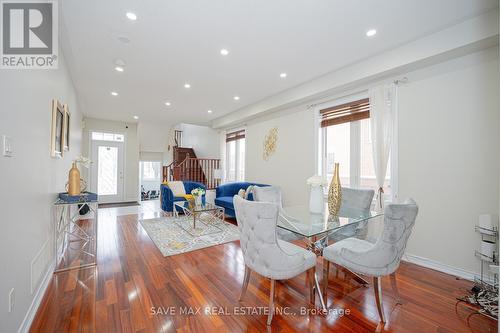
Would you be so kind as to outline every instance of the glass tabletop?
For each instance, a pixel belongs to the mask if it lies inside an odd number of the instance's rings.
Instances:
[[[305,237],[311,237],[326,233],[330,233],[340,229],[348,225],[354,225],[374,218],[383,215],[383,213],[374,211],[354,209],[349,207],[341,207],[338,216],[329,216],[327,203],[325,206],[322,214],[316,214],[309,212],[309,205],[291,206],[281,208],[277,225],[281,228],[285,229]]]
[[[221,208],[211,203],[207,203],[199,205],[195,205],[193,201],[178,201],[174,203],[174,205],[184,209],[186,209],[192,212],[197,212],[195,213],[202,212],[211,211],[220,209]]]

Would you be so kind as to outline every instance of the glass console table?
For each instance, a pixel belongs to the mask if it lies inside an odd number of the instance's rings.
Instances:
[[[98,206],[97,194],[87,192],[75,197],[60,196],[53,206],[54,230],[55,256],[56,260],[55,273],[68,270],[85,268],[95,266],[96,262]],[[79,214],[87,205],[89,212],[83,216]]]

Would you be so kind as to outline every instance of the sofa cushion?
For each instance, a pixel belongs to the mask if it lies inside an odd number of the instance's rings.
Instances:
[[[174,196],[177,197],[182,197],[187,194],[186,193],[184,185],[182,181],[170,181],[169,183],[168,181],[168,186],[171,190],[172,191]]]
[[[219,197],[215,199],[215,203],[216,205],[221,207],[230,209],[234,209],[233,201],[233,197],[231,196],[226,196],[224,197]]]

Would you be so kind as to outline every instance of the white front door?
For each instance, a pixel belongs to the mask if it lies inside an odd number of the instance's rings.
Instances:
[[[91,186],[91,191],[98,194],[100,203],[119,202],[124,200],[124,185],[124,153],[123,155],[124,146],[124,142],[100,141],[92,141],[92,167],[90,180]]]

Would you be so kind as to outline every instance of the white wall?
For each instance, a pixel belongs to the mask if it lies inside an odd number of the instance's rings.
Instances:
[[[289,110],[291,114],[254,122],[247,124],[246,131],[246,148],[245,179],[249,181],[276,185],[282,187],[284,204],[289,205],[308,203],[309,190],[305,180],[315,174],[315,156],[314,143],[315,137],[313,113],[302,106]],[[263,158],[263,141],[268,131],[274,127],[278,127],[278,138],[276,151],[266,162]]]
[[[138,125],[138,132],[139,148],[141,152],[153,152],[162,153],[167,151],[167,147],[169,142],[169,138],[171,127],[172,126],[167,124],[145,123],[140,121]]]
[[[465,272],[478,271],[479,265],[472,252],[479,246],[479,237],[473,230],[479,213],[497,213],[499,208],[500,128],[498,48],[488,50],[452,60],[410,73],[399,73],[398,77],[407,76],[410,82],[399,88],[399,198],[414,197],[421,208],[416,225],[408,245],[407,253],[429,259]],[[315,172],[314,113],[304,105],[257,119],[247,124],[247,144],[246,171],[247,179],[282,186],[285,204],[307,204],[308,194],[306,179]],[[267,131],[276,126],[279,130],[277,151],[267,162],[262,160],[262,142]]]
[[[0,135],[6,134],[13,138],[14,157],[8,158],[0,156],[0,205],[2,237],[0,243],[0,265],[3,269],[0,275],[0,332],[14,332],[18,330],[43,281],[43,274],[37,280],[33,294],[31,290],[31,262],[46,243],[47,256],[42,265],[51,277],[50,266],[53,261],[53,234],[51,214],[52,204],[56,198],[56,193],[64,191],[72,159],[81,154],[81,116],[75,91],[65,64],[64,55],[59,52],[59,70],[0,70]],[[51,102],[54,97],[69,105],[71,113],[71,124],[70,151],[61,159],[50,158]],[[8,294],[11,288],[15,288],[15,304],[13,312],[8,313]]]
[[[219,135],[217,131],[209,127],[183,123],[177,126],[182,132],[182,147],[189,147],[193,148],[198,158],[219,158],[220,154],[219,139]]]
[[[84,121],[85,127],[83,131],[82,151],[85,156],[90,157],[90,146],[89,133],[92,131],[101,131],[125,134],[125,147],[124,186],[124,201],[135,201],[140,200],[139,173],[139,144],[137,130],[137,124],[90,118],[85,118]],[[84,169],[82,173],[88,180],[88,169]]]
[[[500,169],[500,122],[498,50],[495,48],[409,74],[410,82],[399,89],[400,104],[399,131],[399,186],[400,198],[414,197],[420,207],[418,220],[408,245],[407,252],[469,271],[477,271],[479,265],[472,252],[479,247],[479,235],[473,231],[479,214],[486,213],[496,214],[498,210],[499,192],[498,186]]]

